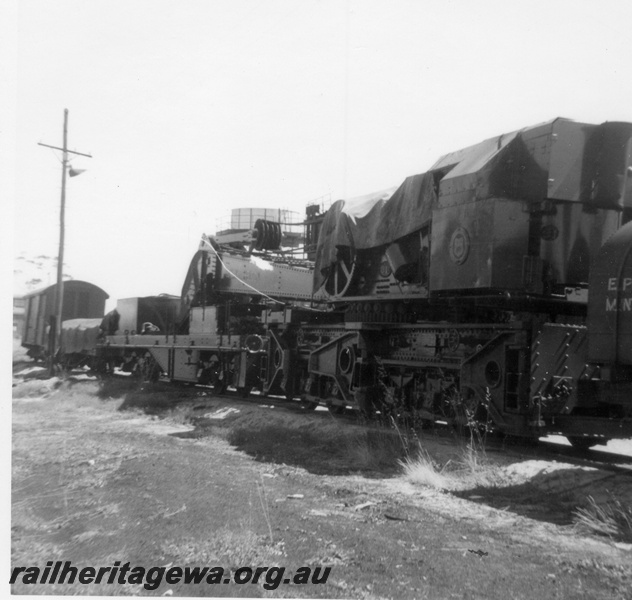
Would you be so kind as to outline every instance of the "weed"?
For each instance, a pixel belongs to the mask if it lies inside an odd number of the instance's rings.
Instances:
[[[457,461],[458,475],[461,480],[471,486],[482,487],[496,487],[501,483],[502,477],[497,464],[487,456],[484,445],[475,444],[471,441],[461,452],[461,456],[459,461]]]
[[[163,553],[181,564],[197,565],[212,564],[223,564],[232,570],[244,565],[253,564],[275,564],[277,558],[281,553],[278,548],[279,544],[272,545],[264,537],[249,529],[230,528],[226,526],[214,531],[210,540],[198,540],[192,537],[174,539],[163,543],[161,549]]]
[[[632,542],[632,507],[626,504],[609,492],[610,499],[604,503],[598,504],[592,496],[588,496],[588,506],[579,508],[574,511],[575,519],[575,526],[577,530],[605,536],[611,539],[626,542]]]
[[[407,428],[403,433],[398,425],[396,419],[391,415],[390,423],[392,427],[396,432],[402,448],[406,455],[409,456],[420,449],[421,449],[421,442],[414,427]]]
[[[427,451],[420,448],[416,457],[407,456],[404,460],[400,460],[399,463],[403,468],[405,477],[412,483],[429,486],[435,489],[447,489],[452,487],[452,478],[444,472],[446,465],[442,468],[434,461]]]
[[[461,447],[458,458],[454,460],[448,460],[443,466],[434,460],[422,446],[420,440],[415,436],[408,436],[408,448],[412,449],[412,441],[416,442],[416,451],[407,453],[406,460],[400,460],[399,464],[403,467],[405,476],[409,481],[423,485],[427,485],[436,489],[461,489],[465,487],[497,487],[501,482],[502,477],[497,464],[487,456],[484,441],[478,436],[471,434],[469,442]]]

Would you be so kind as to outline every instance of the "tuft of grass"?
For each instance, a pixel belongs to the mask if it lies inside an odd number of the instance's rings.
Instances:
[[[462,451],[460,464],[463,466],[464,470],[470,473],[479,473],[485,470],[489,462],[484,447],[478,446],[473,443],[469,443]]]
[[[229,528],[225,526],[213,532],[211,539],[200,541],[190,537],[173,539],[162,544],[161,549],[163,553],[174,561],[190,565],[203,564],[222,564],[229,569],[234,570],[244,565],[253,564],[271,564],[275,565],[280,555],[279,544],[272,544],[265,537],[248,528]]]
[[[473,436],[469,443],[462,449],[460,459],[456,462],[457,467],[456,471],[460,479],[465,483],[479,487],[496,487],[500,482],[501,478],[501,474],[497,464],[489,458],[486,452],[484,443],[478,442]]]
[[[456,490],[474,487],[483,488],[497,487],[502,484],[502,474],[495,462],[488,458],[483,444],[476,443],[473,438],[467,445],[461,449],[459,459],[449,460],[442,465],[435,460],[418,444],[417,452],[413,455],[409,455],[398,463],[403,469],[405,478],[412,483],[428,486],[437,489],[445,489]]]
[[[597,503],[592,496],[588,496],[588,505],[574,510],[575,520],[575,527],[578,531],[601,535],[617,541],[632,543],[632,506],[627,505],[609,492],[610,499],[602,504]]]
[[[409,456],[399,462],[403,469],[405,478],[412,483],[422,485],[441,490],[452,488],[453,481],[450,474],[444,473],[445,467],[441,468],[430,456],[427,451],[420,448],[416,457]]]

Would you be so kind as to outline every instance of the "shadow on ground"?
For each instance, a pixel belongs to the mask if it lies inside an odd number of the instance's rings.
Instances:
[[[272,400],[252,396],[247,399],[235,397],[215,396],[212,391],[193,386],[175,386],[164,383],[143,383],[126,377],[106,379],[101,383],[98,394],[101,399],[123,398],[119,411],[134,410],[193,426],[192,431],[173,433],[174,437],[199,439],[206,437],[218,437],[226,440],[237,449],[246,453],[258,461],[299,467],[315,474],[338,475],[356,473],[369,477],[392,476],[401,470],[398,461],[406,455],[405,440],[399,432],[378,427],[367,427],[352,420],[334,418],[328,413],[307,411],[298,404],[276,403]]]
[[[623,485],[615,474],[600,470],[563,467],[550,470],[545,469],[529,477],[526,481],[512,485],[494,486],[478,486],[465,490],[453,492],[455,496],[536,520],[561,525],[576,525],[582,533],[599,535],[614,541],[632,542],[632,510],[629,503],[632,487]]]
[[[330,424],[326,418],[319,422],[313,419],[308,423],[297,423],[242,424],[232,428],[228,436],[228,441],[238,449],[263,462],[280,463],[303,468],[315,474],[336,475],[356,473],[369,477],[382,477],[396,474],[400,469],[398,462],[405,454],[405,449],[400,436],[392,430],[353,427]]]
[[[559,525],[569,525],[573,523],[573,512],[577,505],[569,495],[544,492],[529,481],[521,484],[505,487],[487,487],[481,486],[459,491],[452,491],[453,495],[475,503],[534,519]]]

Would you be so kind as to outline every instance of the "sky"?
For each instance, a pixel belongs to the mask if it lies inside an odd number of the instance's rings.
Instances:
[[[67,180],[65,269],[73,278],[88,280],[110,293],[110,309],[117,298],[169,293],[178,294],[202,234],[215,232],[217,222],[238,207],[286,208],[303,213],[306,204],[318,199],[348,198],[399,185],[407,176],[426,171],[441,155],[500,134],[561,116],[583,122],[632,121],[632,62],[629,41],[632,4],[626,0],[477,0],[55,0],[21,0],[6,7],[3,48],[12,60],[4,74],[15,82],[15,95],[5,95],[12,113],[3,128],[12,204],[3,220],[14,225],[7,235],[15,265],[25,257],[57,256],[62,153],[37,144],[62,145],[64,109],[68,109],[68,147],[93,157],[71,157],[72,167],[87,171]],[[55,283],[56,272],[51,268],[44,283]]]

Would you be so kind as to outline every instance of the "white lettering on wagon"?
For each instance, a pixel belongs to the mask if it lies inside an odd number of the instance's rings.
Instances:
[[[626,298],[622,299],[612,298],[613,299],[606,298],[606,311],[632,311],[632,298]]]
[[[632,285],[632,277],[628,277],[624,278],[620,281],[620,285],[617,285],[618,279],[619,278],[613,277],[608,279],[608,291],[616,291],[618,290],[623,291],[627,291]]]

